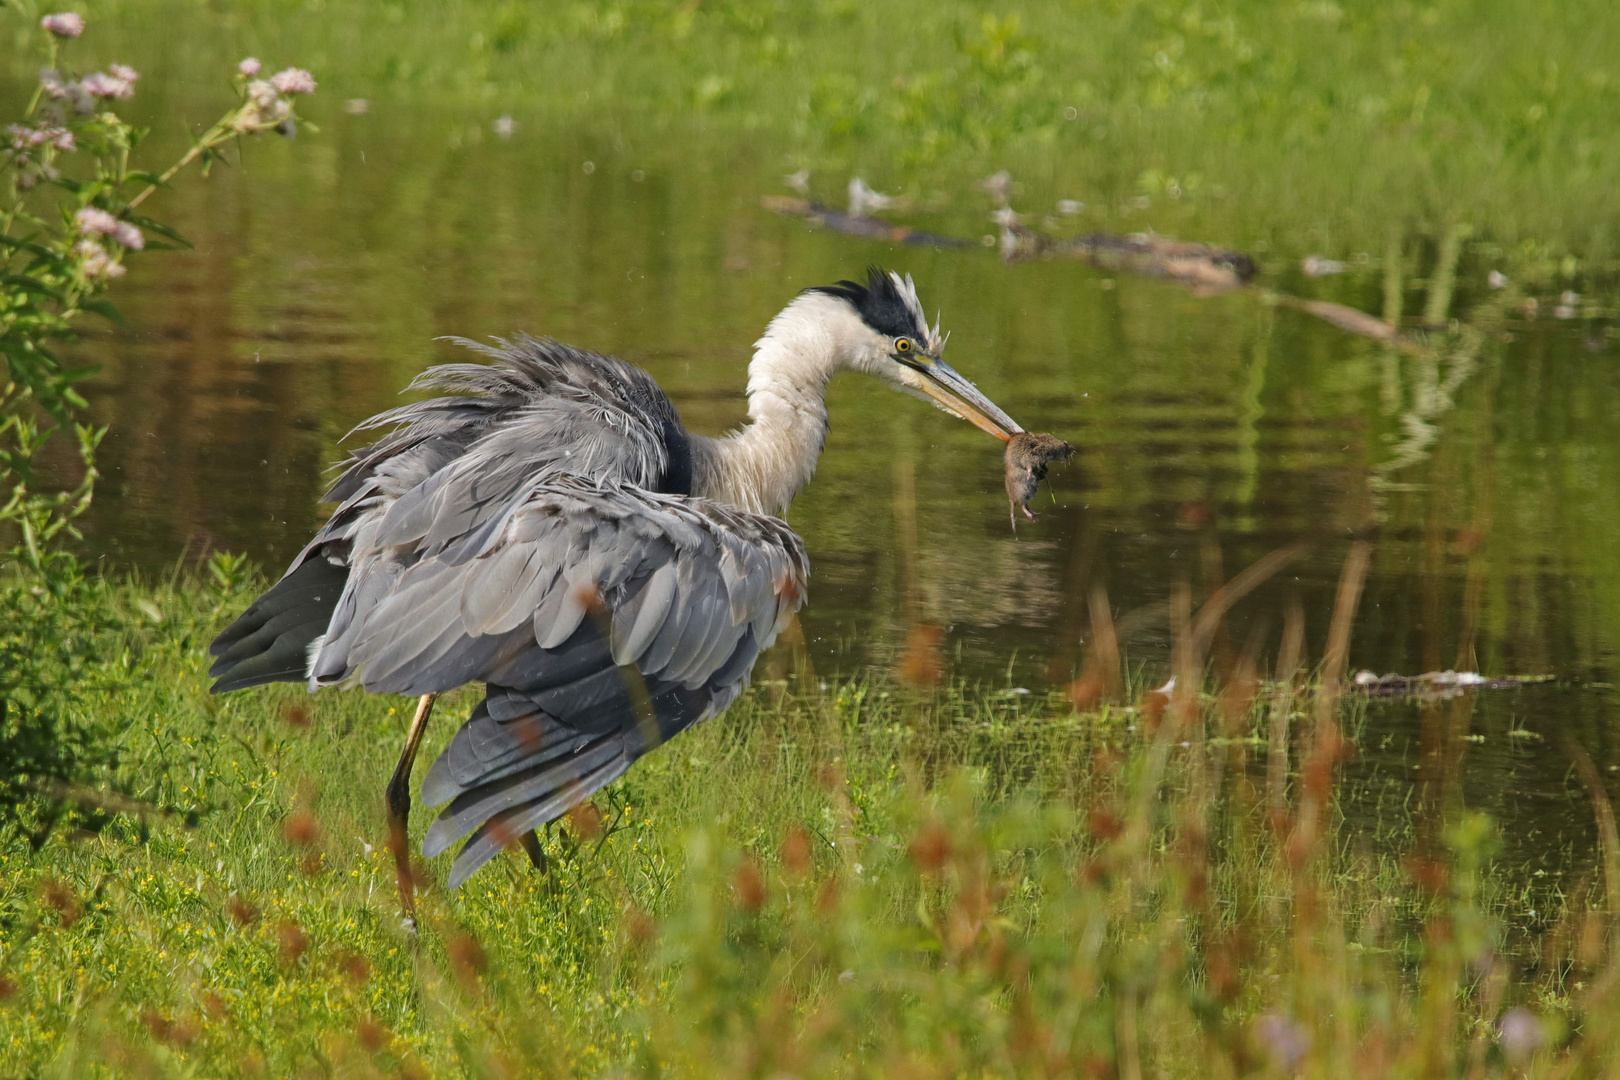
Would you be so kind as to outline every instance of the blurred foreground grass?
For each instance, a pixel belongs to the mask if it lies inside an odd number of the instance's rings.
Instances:
[[[122,730],[120,767],[149,813],[121,813],[98,833],[52,838],[37,852],[15,835],[0,850],[0,1074],[26,1076],[1122,1076],[1599,1076],[1619,1067],[1615,851],[1602,871],[1565,896],[1551,937],[1526,950],[1503,938],[1514,894],[1493,862],[1493,824],[1463,810],[1413,822],[1406,850],[1381,850],[1340,822],[1333,770],[1347,749],[1338,721],[1350,708],[1321,682],[1296,692],[1258,681],[1242,659],[1216,695],[1130,691],[1134,706],[1090,705],[984,689],[919,692],[871,684],[822,685],[788,652],[761,665],[774,672],[722,717],[680,737],[546,837],[547,874],[509,854],[453,895],[438,888],[442,867],[423,867],[423,930],[415,941],[400,931],[380,800],[411,703],[286,687],[217,699],[206,696],[204,644],[258,582],[211,584],[184,575],[169,584],[108,586],[100,597],[122,630],[111,682],[85,706]],[[1178,592],[1180,685],[1198,684],[1200,630]],[[474,702],[466,692],[443,703],[423,760],[429,760]],[[1082,701],[1124,692],[1095,656],[1074,691]]]

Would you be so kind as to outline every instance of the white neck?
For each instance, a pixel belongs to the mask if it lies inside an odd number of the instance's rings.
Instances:
[[[755,347],[747,387],[749,424],[721,439],[695,438],[694,494],[754,512],[782,516],[799,490],[812,478],[829,426],[824,398],[827,381],[839,370],[866,367],[878,338],[842,299],[817,293],[804,293],[775,317]]]

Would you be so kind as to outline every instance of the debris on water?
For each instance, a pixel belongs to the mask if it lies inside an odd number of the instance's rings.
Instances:
[[[1341,274],[1346,271],[1347,265],[1344,261],[1330,259],[1313,254],[1306,257],[1301,263],[1302,272],[1311,277],[1320,277]]]
[[[1048,465],[1052,462],[1067,459],[1075,452],[1071,444],[1052,435],[1041,433],[1018,432],[1011,437],[1005,451],[1005,485],[1010,504],[1009,518],[1016,536],[1016,513],[1021,508],[1028,520],[1036,520],[1027,504],[1035,495],[1041,480],[1045,478]]]
[[[803,218],[814,225],[845,234],[916,246],[942,248],[957,248],[971,246],[968,241],[893,224],[880,218],[868,216],[853,216],[813,201],[790,197],[767,196],[762,199],[762,205],[768,210]]]
[[[1035,248],[1077,257],[1095,267],[1112,272],[1124,272],[1176,282],[1204,295],[1235,290],[1248,284],[1258,273],[1257,263],[1247,254],[1215,248],[1199,243],[1178,241],[1153,234],[1136,234],[1126,237],[1103,233],[1094,233],[1065,242],[1048,242]]]
[[[879,211],[896,207],[900,201],[895,197],[873,190],[861,177],[851,177],[847,187],[848,205],[848,215],[853,218],[864,218],[872,211]]]
[[[1411,676],[1392,674],[1379,675],[1369,670],[1361,670],[1352,679],[1355,688],[1370,695],[1383,697],[1422,696],[1454,697],[1469,689],[1497,690],[1518,688],[1552,681],[1552,675],[1487,677],[1475,672],[1440,671]]]
[[[1279,293],[1275,302],[1307,313],[1345,331],[1412,351],[1420,351],[1420,346],[1400,333],[1394,326],[1363,311],[1330,301],[1310,300]]]
[[[808,196],[810,171],[807,167],[794,173],[784,175],[782,179],[783,183],[801,196]]]
[[[1511,284],[1511,280],[1505,275],[1499,271],[1492,269],[1487,276],[1487,285],[1493,290],[1500,290],[1505,288]]]
[[[1001,170],[996,173],[982,180],[979,186],[990,195],[997,205],[1003,207],[1008,204],[1012,187],[1012,179],[1010,173],[1006,170]]]

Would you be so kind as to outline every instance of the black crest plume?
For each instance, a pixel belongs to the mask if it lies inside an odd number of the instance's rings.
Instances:
[[[902,294],[893,277],[879,267],[871,265],[868,269],[868,283],[864,286],[851,280],[841,280],[834,285],[815,287],[805,291],[823,293],[845,299],[854,307],[868,326],[880,333],[893,337],[910,336],[929,342],[929,331],[907,298]]]

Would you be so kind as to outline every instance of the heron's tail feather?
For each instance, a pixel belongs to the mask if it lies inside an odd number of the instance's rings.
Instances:
[[[212,642],[209,652],[217,658],[208,672],[216,680],[210,692],[221,693],[276,681],[303,681],[307,669],[309,644],[325,633],[349,574],[349,567],[333,563],[316,552],[265,593]]]
[[[423,839],[423,856],[432,858],[468,836],[450,871],[449,884],[453,889],[467,880],[478,868],[524,834],[559,817],[623,774],[639,757],[680,730],[728,705],[731,696],[717,697],[710,689],[655,685],[647,686],[652,716],[641,716],[644,710],[612,708],[613,702],[592,711],[595,724],[567,724],[539,706],[530,695],[494,685],[434,764],[422,784],[421,795],[427,805],[448,803]]]
[[[552,821],[625,772],[642,749],[619,728],[587,733],[570,727],[537,710],[505,720],[492,718],[487,697],[435,762],[422,786],[422,799],[430,805],[449,802],[423,839],[423,856],[432,858],[463,837],[473,834],[452,865],[449,887],[457,887],[490,858],[528,831]],[[491,688],[492,696],[504,693],[498,688]]]

